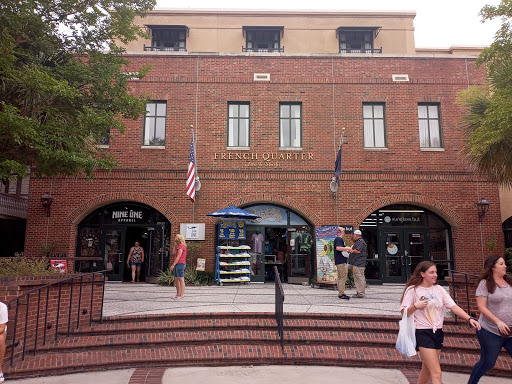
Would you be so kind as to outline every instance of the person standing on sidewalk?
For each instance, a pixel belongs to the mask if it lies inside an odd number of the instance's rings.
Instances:
[[[345,243],[343,239],[345,232],[342,227],[338,227],[336,231],[337,232],[337,236],[334,241],[334,259],[337,270],[337,278],[338,298],[341,299],[350,300],[349,296],[344,293],[345,289],[348,272],[347,260],[347,252],[350,248],[345,246]]]
[[[362,233],[360,230],[356,230],[353,232],[352,239],[354,240],[354,244],[347,250],[350,254],[349,258],[348,263],[353,266],[354,281],[356,289],[356,294],[351,297],[355,298],[361,298],[365,297],[366,280],[365,279],[365,271],[367,256],[367,246],[366,242],[362,238]]]
[[[6,347],[6,338],[8,318],[8,309],[7,305],[0,301],[0,383],[4,383],[4,375],[2,369],[3,361],[5,353]]]
[[[184,295],[185,285],[184,273],[186,266],[186,261],[187,249],[185,239],[183,235],[177,234],[175,238],[174,248],[175,254],[175,258],[173,264],[169,267],[172,272],[174,269],[175,285],[177,293],[174,299],[183,299]]]
[[[503,347],[512,356],[512,277],[507,276],[507,266],[503,257],[497,256],[489,256],[484,263],[484,268],[480,276],[481,280],[476,290],[476,299],[478,308],[480,312],[479,322],[482,328],[476,332],[481,348],[481,358],[473,368],[469,379],[468,384],[476,384],[485,373],[494,367],[501,350]]]

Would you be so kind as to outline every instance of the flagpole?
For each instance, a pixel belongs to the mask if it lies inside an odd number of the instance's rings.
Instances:
[[[196,182],[197,172],[197,158],[195,145],[194,134],[194,128],[193,124],[190,124],[191,133],[192,135],[192,140],[194,149],[194,159],[195,163],[194,172],[194,183]],[[195,199],[194,199],[192,207],[192,222],[195,222]],[[197,189],[195,192],[197,198]]]

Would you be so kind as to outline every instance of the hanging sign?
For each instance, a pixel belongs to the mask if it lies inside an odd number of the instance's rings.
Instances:
[[[246,239],[245,223],[243,220],[221,219],[218,225],[219,230],[218,237],[220,239],[229,239],[233,240],[238,239]]]
[[[68,273],[68,271],[67,260],[51,260],[50,262],[52,270],[58,271],[62,273]]]

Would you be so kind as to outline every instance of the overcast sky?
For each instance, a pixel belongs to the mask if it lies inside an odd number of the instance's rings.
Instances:
[[[364,0],[350,1],[316,0],[312,1],[268,0],[249,1],[245,2],[237,0],[168,0],[157,0],[157,9],[176,9],[180,8],[201,9],[280,9],[284,10],[297,9],[351,11],[357,10],[368,11],[416,11],[415,32],[416,47],[426,47],[447,48],[453,45],[472,46],[485,46],[492,43],[494,35],[499,26],[499,22],[495,21],[482,24],[478,15],[480,9],[486,4],[498,4],[500,0]]]

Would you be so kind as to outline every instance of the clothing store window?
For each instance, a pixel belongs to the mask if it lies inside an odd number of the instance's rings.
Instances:
[[[144,121],[144,137],[143,146],[165,146],[166,117],[166,101],[154,101],[146,104],[146,113]]]
[[[250,127],[250,103],[229,103],[228,105],[228,147],[249,147],[250,143],[249,137]]]
[[[302,103],[280,103],[280,148],[300,148],[302,145]]]
[[[419,131],[420,139],[420,148],[441,148],[442,146],[440,122],[439,108],[439,104],[419,104],[418,107]]]
[[[386,106],[382,103],[363,103],[363,108],[364,141],[364,148],[386,148],[386,140],[384,108]]]

